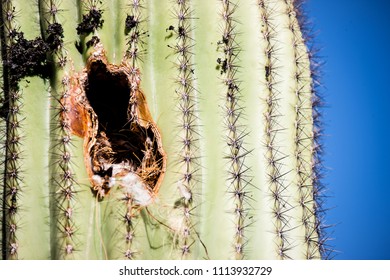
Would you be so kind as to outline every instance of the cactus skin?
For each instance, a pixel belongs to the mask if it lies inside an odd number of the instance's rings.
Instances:
[[[1,4],[2,96],[4,100],[0,125],[4,132],[4,144],[1,193],[1,255],[3,259],[321,259],[329,256],[323,222],[320,150],[320,99],[317,92],[315,61],[311,52],[300,1],[294,0],[209,1],[195,0],[122,0],[110,1],[4,0]],[[147,174],[144,178],[111,175],[112,169],[104,166],[108,182],[113,182],[96,193],[92,169],[86,145],[96,139],[84,133],[94,127],[83,115],[90,101],[86,93],[91,86],[81,78],[91,69],[88,63],[94,57],[104,57],[108,69],[118,67],[128,73],[129,108],[127,114],[130,125],[134,123],[135,113],[150,111],[150,117],[140,117],[138,124],[157,126],[149,141],[159,143],[161,180],[149,187],[145,183],[151,175],[131,164],[128,173]],[[24,45],[24,51],[46,54],[37,63],[30,66],[15,58],[13,51]],[[148,162],[146,140],[133,139],[132,144],[139,147],[133,152],[140,162]],[[138,91],[145,95],[145,109],[133,94]],[[106,166],[121,165],[111,156]],[[98,70],[97,75],[110,76],[109,70]],[[115,98],[115,92],[106,92],[106,99]],[[149,146],[153,154],[158,146]],[[124,180],[131,177],[136,179],[129,183]],[[15,64],[22,70],[15,73]]]

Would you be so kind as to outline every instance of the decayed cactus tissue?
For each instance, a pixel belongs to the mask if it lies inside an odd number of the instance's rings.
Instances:
[[[2,0],[1,5],[1,142],[1,231],[1,259],[323,259],[329,257],[322,205],[321,126],[321,100],[318,93],[316,56],[311,51],[312,43],[301,0],[212,0],[120,0],[114,1],[98,0]]]

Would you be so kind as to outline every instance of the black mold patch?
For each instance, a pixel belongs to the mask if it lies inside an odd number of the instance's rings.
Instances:
[[[96,30],[100,28],[102,28],[104,21],[102,18],[103,11],[95,8],[91,8],[88,13],[83,15],[83,19],[81,23],[80,22],[76,28],[76,30],[78,35],[82,35],[84,36],[88,35]],[[93,36],[90,40],[86,42],[86,47],[88,48],[94,46],[98,41],[99,43],[99,39],[97,36]],[[84,44],[83,46],[84,39],[81,39],[81,41],[75,43],[76,49],[82,54],[84,50]]]
[[[136,16],[131,15],[127,15],[125,23],[125,33],[128,34],[133,28],[138,27],[136,26],[140,23],[139,22],[135,17]]]
[[[11,45],[8,51],[8,55],[7,66],[9,67],[10,79],[10,83],[12,87],[15,87],[20,80],[25,77],[30,76],[38,75],[44,77],[48,77],[48,71],[46,62],[47,54],[50,50],[49,46],[42,38],[38,37],[33,40],[28,40],[24,38],[23,32],[18,32],[16,35],[16,43]]]
[[[91,9],[88,14],[83,15],[83,19],[81,23],[79,23],[76,29],[77,30],[77,34],[82,35],[87,35],[98,29],[98,28],[102,28],[104,22],[105,21],[101,19],[102,17],[102,10],[92,9]]]
[[[10,83],[11,87],[17,87],[18,82],[25,77],[38,76],[45,78],[47,78],[50,73],[48,65],[47,56],[50,52],[54,51],[63,44],[63,29],[61,25],[57,23],[49,25],[46,32],[48,35],[45,41],[42,37],[38,37],[32,40],[28,40],[24,38],[24,32],[13,31],[14,43],[8,48],[7,59],[5,62],[8,68],[10,76]]]
[[[64,31],[62,25],[58,23],[54,23],[49,25],[47,31],[46,30],[47,35],[46,42],[49,46],[51,50],[54,50],[62,46],[63,42],[64,34],[63,36]]]
[[[100,42],[100,38],[96,36],[92,36],[92,37],[86,44],[87,48],[94,46],[98,43]]]

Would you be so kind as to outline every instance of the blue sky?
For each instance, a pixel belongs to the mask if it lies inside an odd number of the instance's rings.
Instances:
[[[327,105],[324,111],[325,145],[324,163],[328,170],[324,181],[327,187],[329,197],[325,206],[331,208],[327,214],[327,223],[335,224],[330,233],[333,240],[329,243],[337,252],[334,259],[390,259],[390,185],[389,181],[390,171],[390,47],[390,2],[383,0],[364,1],[360,0],[308,0],[305,6],[307,12],[314,23],[317,33],[315,42],[322,48],[320,54],[325,62],[322,78],[325,98]]]

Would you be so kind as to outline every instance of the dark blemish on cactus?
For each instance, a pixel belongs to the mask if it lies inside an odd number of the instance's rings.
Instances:
[[[127,35],[133,28],[138,27],[136,26],[140,23],[139,22],[135,17],[136,16],[131,15],[127,15],[125,22],[125,34]]]
[[[86,44],[87,48],[89,48],[95,46],[100,42],[100,38],[96,36],[92,36],[92,37]]]
[[[95,8],[92,8],[88,13],[83,15],[83,19],[81,23],[80,22],[76,28],[76,30],[78,35],[87,35],[95,31],[103,26],[104,20],[101,19],[103,11]]]
[[[88,14],[84,14],[82,22],[78,24],[76,28],[77,34],[85,36],[96,31],[97,29],[102,28],[104,21],[102,18],[103,11],[95,8],[96,7],[94,7],[89,10]],[[78,51],[82,54],[84,50],[83,42],[83,38],[80,42],[75,42],[75,46]],[[93,35],[92,39],[87,42],[86,43],[87,48],[94,46],[97,42],[96,38],[98,37]]]
[[[28,40],[24,38],[23,32],[17,32],[16,37],[16,42],[9,47],[8,52],[8,58],[6,62],[10,73],[10,81],[11,87],[17,87],[18,82],[23,78],[29,76],[33,76],[37,74],[41,76],[47,77],[48,71],[46,63],[47,55],[50,49],[48,45],[42,38],[38,37],[33,40]]]
[[[180,26],[179,25],[178,31],[179,37],[185,37],[186,36],[186,32],[184,27]]]
[[[46,31],[47,35],[48,35],[45,41],[50,46],[51,50],[53,50],[57,49],[63,45],[64,31],[62,25],[58,23],[48,24],[48,28]]]
[[[229,44],[229,40],[230,36],[228,33],[227,35],[223,35],[222,38],[222,40],[217,42],[218,45],[225,44],[223,45],[227,45]]]
[[[220,74],[226,73],[227,69],[227,59],[221,60],[223,59],[219,58],[217,60],[218,65],[217,66],[217,70],[221,69]]]
[[[265,66],[265,75],[267,82],[269,79],[269,77],[271,73],[270,66]]]
[[[65,106],[72,109],[62,112],[62,121],[69,121],[72,133],[84,138],[84,158],[93,192],[100,200],[107,196],[113,187],[120,187],[132,201],[133,205],[146,206],[153,202],[163,179],[166,167],[166,155],[163,149],[160,133],[150,114],[145,97],[139,87],[140,79],[140,71],[124,63],[120,65],[112,65],[107,62],[102,44],[98,43],[88,60],[87,65],[83,72],[70,77],[69,97],[63,100]]]
[[[177,31],[178,37],[182,38],[186,36],[187,33],[184,27],[183,26],[179,26],[177,29]],[[176,30],[176,28],[174,26],[170,25],[166,30],[166,32],[171,31],[175,32]]]
[[[82,43],[77,41],[75,42],[75,46],[77,50],[80,54],[82,54],[84,49]]]
[[[168,32],[170,33],[166,36],[165,37],[166,40],[172,38],[174,33],[175,27],[171,25],[167,28],[166,29],[165,31],[167,32],[170,31],[172,32]],[[168,47],[170,47],[169,44]]]
[[[10,75],[10,83],[11,87],[17,87],[18,82],[22,79],[26,77],[36,76],[37,75],[43,78],[48,78],[50,74],[49,64],[47,60],[47,55],[51,52],[53,52],[59,48],[63,43],[63,29],[61,25],[57,23],[49,25],[46,31],[48,35],[45,40],[40,37],[30,40],[24,39],[24,32],[12,31],[15,42],[11,44],[8,50],[8,58],[5,62],[8,68]]]

